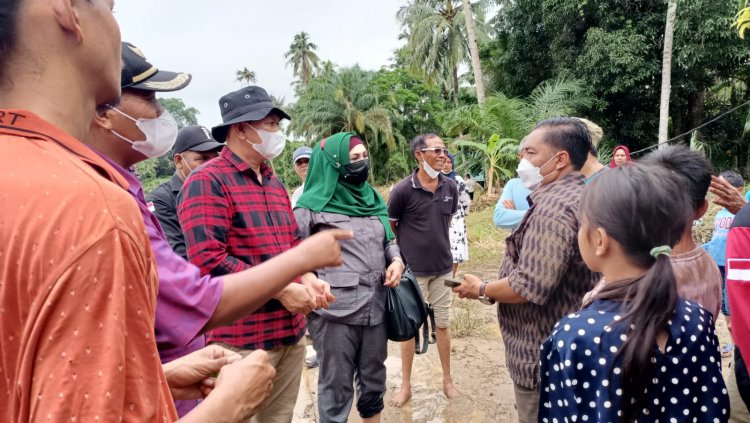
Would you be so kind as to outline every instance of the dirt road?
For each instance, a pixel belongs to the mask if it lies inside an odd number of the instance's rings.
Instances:
[[[382,416],[383,423],[470,423],[513,422],[517,420],[512,382],[506,369],[504,349],[496,319],[495,308],[474,302],[467,304],[455,297],[453,325],[458,332],[473,333],[453,340],[451,352],[454,379],[463,395],[458,399],[447,401],[442,392],[442,374],[436,347],[431,345],[427,354],[415,357],[413,378],[413,399],[400,409],[387,405],[387,400],[397,391],[401,378],[401,364],[399,344],[389,342],[389,355],[386,361],[388,392],[386,396],[386,406]],[[313,423],[317,421],[316,398],[318,369],[304,369],[294,423]],[[716,324],[723,345],[728,339],[728,333],[723,318]],[[470,270],[483,278],[492,278],[496,271],[491,268]],[[361,421],[353,405],[349,422]],[[725,371],[730,360],[724,359]]]

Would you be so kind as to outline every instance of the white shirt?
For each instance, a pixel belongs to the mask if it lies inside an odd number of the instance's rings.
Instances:
[[[301,186],[296,189],[293,193],[291,197],[291,204],[293,210],[297,202],[303,193],[304,189],[304,184],[301,185]]]

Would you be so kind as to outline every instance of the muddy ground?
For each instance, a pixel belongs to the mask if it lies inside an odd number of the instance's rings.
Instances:
[[[512,422],[517,420],[512,382],[506,369],[504,349],[496,319],[495,308],[474,302],[470,304],[458,304],[465,301],[455,297],[454,323],[460,321],[455,331],[472,334],[453,339],[451,353],[454,380],[463,395],[458,399],[447,401],[442,392],[442,374],[436,347],[431,345],[427,354],[415,357],[412,381],[413,398],[401,409],[387,405],[387,401],[398,389],[401,378],[401,363],[399,345],[393,342],[389,343],[389,353],[386,365],[388,373],[387,382],[386,406],[382,414],[382,421],[386,423],[467,423]],[[316,398],[318,369],[304,369],[300,392],[295,412],[294,423],[312,423],[317,421]],[[474,273],[484,278],[490,278],[496,275],[496,269],[486,265],[480,269],[469,267],[460,270]],[[720,319],[717,326],[722,344],[728,340],[728,334],[724,320]],[[349,422],[361,421],[353,405]],[[731,359],[724,359],[725,371]],[[472,323],[466,323],[468,314]]]

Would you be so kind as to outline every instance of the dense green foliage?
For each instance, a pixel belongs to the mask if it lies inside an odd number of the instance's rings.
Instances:
[[[293,141],[273,164],[278,174],[290,188],[300,183],[291,166],[291,153],[298,145],[312,145],[338,131],[354,131],[366,141],[372,157],[374,183],[385,184],[400,179],[415,166],[408,142],[419,133],[436,132],[458,153],[458,170],[501,180],[514,176],[517,144],[539,120],[556,115],[584,116],[603,126],[605,134],[600,150],[604,158],[620,143],[635,151],[655,144],[657,136],[666,0],[474,0],[472,6],[487,94],[484,105],[478,105],[473,87],[474,77],[469,68],[468,42],[462,0],[404,0],[402,7],[392,12],[401,25],[403,45],[395,51],[392,61],[377,70],[338,66],[316,55],[317,47],[306,32],[297,34],[284,55],[292,69],[296,98],[286,107],[293,118],[287,132]],[[745,106],[696,132],[689,131],[748,100],[750,92],[750,45],[740,38],[750,13],[738,14],[737,0],[680,0],[677,11],[672,65],[669,138],[687,134],[676,140],[706,152],[718,170],[734,168],[750,177],[750,144],[745,133],[750,131],[750,107]],[[154,179],[172,174],[167,160],[144,162],[138,170]],[[165,102],[182,123],[195,122],[196,111],[171,98]],[[241,79],[248,84],[252,72],[246,71]]]
[[[595,101],[581,113],[604,126],[606,142],[610,145],[627,144],[632,150],[655,144],[658,122],[663,37],[667,2],[657,0],[544,0],[540,2],[524,0],[498,0],[500,11],[494,21],[495,39],[483,48],[484,65],[492,88],[513,96],[527,96],[540,82],[561,77],[573,77],[584,81]],[[675,27],[669,136],[673,137],[684,133],[726,110],[744,102],[747,97],[749,48],[731,27],[737,4],[736,0],[687,0],[679,2]],[[748,165],[748,142],[743,137],[743,125],[747,112],[746,108],[699,132],[698,138],[707,144],[717,167],[744,167]],[[682,141],[689,141],[689,134]]]
[[[532,130],[537,122],[551,117],[576,114],[577,111],[590,106],[592,102],[581,83],[573,80],[560,80],[552,83],[543,83],[526,99],[509,98],[499,93],[488,97],[483,105],[473,104],[455,109],[443,115],[442,123],[445,135],[461,138],[455,145],[478,151],[480,155],[472,154],[464,148],[460,150],[462,161],[458,168],[462,174],[468,171],[475,173],[486,172],[487,182],[491,188],[495,186],[496,176],[503,180],[513,177],[517,162],[518,145],[521,139]]]

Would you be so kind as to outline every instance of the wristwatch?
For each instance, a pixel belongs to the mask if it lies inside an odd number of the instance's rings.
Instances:
[[[482,282],[480,285],[479,291],[479,295],[478,300],[483,304],[487,305],[491,305],[495,304],[495,300],[492,299],[486,295],[485,291],[487,283],[488,282]]]

